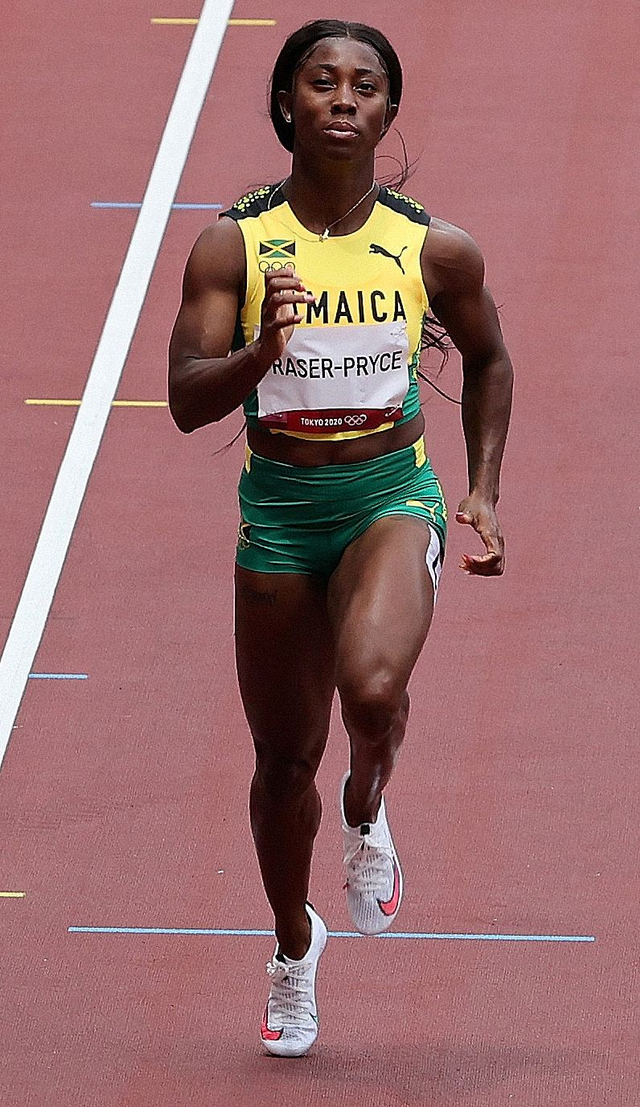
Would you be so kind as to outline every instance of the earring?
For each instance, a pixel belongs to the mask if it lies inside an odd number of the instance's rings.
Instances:
[[[285,113],[283,113],[285,122],[288,124],[292,123],[291,122],[291,116]]]

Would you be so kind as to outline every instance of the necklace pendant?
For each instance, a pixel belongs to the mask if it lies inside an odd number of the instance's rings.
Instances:
[[[325,228],[323,232],[319,237],[319,241],[325,241],[328,239],[329,235],[329,228]]]

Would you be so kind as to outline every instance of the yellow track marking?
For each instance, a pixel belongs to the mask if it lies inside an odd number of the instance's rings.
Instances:
[[[0,891],[0,897],[7,898],[24,898],[26,894],[25,892],[17,891]]]
[[[27,405],[38,406],[80,406],[82,400],[76,399],[37,399],[25,399],[24,403]],[[167,401],[119,400],[114,400],[112,406],[116,407],[162,408],[167,407]]]
[[[151,19],[151,23],[157,25],[197,25],[199,21],[198,18],[177,18],[155,17]],[[228,20],[228,26],[275,26],[277,22],[275,19],[232,19]]]

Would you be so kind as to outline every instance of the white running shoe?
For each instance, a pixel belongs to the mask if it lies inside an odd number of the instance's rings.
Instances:
[[[271,981],[271,987],[261,1026],[261,1042],[269,1053],[283,1057],[302,1057],[316,1040],[318,1032],[318,1018],[315,994],[315,981],[318,963],[326,944],[327,930],[323,921],[309,903],[306,908],[311,924],[311,940],[309,948],[304,958],[296,961],[281,954],[277,946],[272,960],[267,964],[267,972]]]
[[[382,799],[375,823],[365,823],[355,828],[347,825],[344,809],[344,790],[350,774],[346,773],[342,780],[340,792],[340,805],[342,821],[347,900],[350,915],[358,931],[364,934],[375,934],[386,930],[396,917],[401,901],[403,889],[403,879],[397,855],[386,819],[384,797]]]

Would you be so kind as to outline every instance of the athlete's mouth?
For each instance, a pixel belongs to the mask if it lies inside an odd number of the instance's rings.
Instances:
[[[354,125],[342,120],[334,120],[329,125],[324,128],[325,132],[332,133],[339,133],[349,135],[358,135],[359,131]]]

